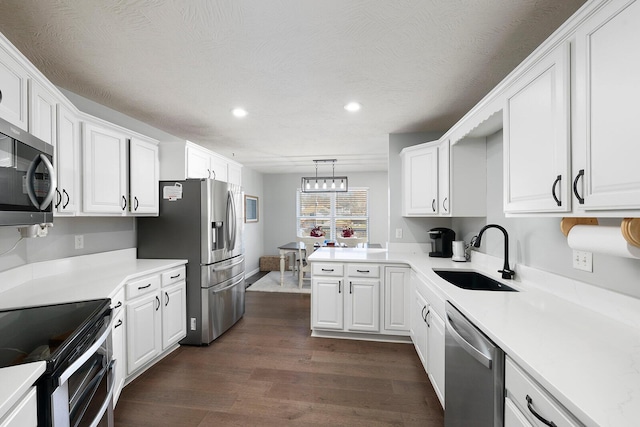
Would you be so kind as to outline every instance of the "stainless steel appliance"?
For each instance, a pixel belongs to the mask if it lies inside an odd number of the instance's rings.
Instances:
[[[196,345],[208,344],[227,330],[244,315],[245,292],[242,199],[241,186],[208,179],[189,179],[182,181],[160,181],[160,211],[158,217],[137,219],[138,258],[162,258],[187,259],[187,337],[180,343]]]
[[[114,383],[111,336],[111,311],[109,299],[102,299],[44,306],[30,307],[0,311],[0,368],[35,361],[46,361],[45,373],[37,382],[38,425],[58,427],[79,426],[113,426],[113,389]]]
[[[445,427],[465,427],[469,426],[482,427],[503,427],[504,389],[504,352],[491,341],[448,301],[445,308],[446,316],[445,355]]]
[[[53,146],[16,127],[0,118],[0,226],[15,226],[48,223],[53,222],[53,200],[56,190],[56,174],[52,165],[53,151]]]

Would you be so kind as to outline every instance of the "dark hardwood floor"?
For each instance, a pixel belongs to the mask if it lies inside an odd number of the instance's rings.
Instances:
[[[443,412],[412,345],[317,338],[310,337],[310,295],[246,292],[246,315],[239,323],[208,347],[181,347],[139,377],[122,391],[115,413],[116,426],[281,426],[286,425],[377,426],[388,425],[443,426]]]

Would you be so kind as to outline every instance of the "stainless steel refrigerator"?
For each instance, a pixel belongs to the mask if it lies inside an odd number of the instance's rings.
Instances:
[[[245,308],[245,271],[243,237],[243,194],[240,186],[209,179],[190,179],[182,181],[160,181],[160,196],[159,217],[137,218],[137,236],[138,258],[187,259],[187,337],[180,343],[195,345],[209,344],[232,326],[243,316]]]

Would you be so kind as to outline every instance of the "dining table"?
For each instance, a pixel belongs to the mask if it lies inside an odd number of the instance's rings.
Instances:
[[[304,251],[304,244],[293,241],[295,242],[290,242],[278,247],[279,251],[280,259],[280,285],[284,287],[285,256],[289,253],[297,253],[300,247]]]

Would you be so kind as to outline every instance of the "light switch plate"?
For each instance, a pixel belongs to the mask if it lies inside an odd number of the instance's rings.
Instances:
[[[589,272],[593,272],[593,253],[584,251],[573,250],[573,268]]]

